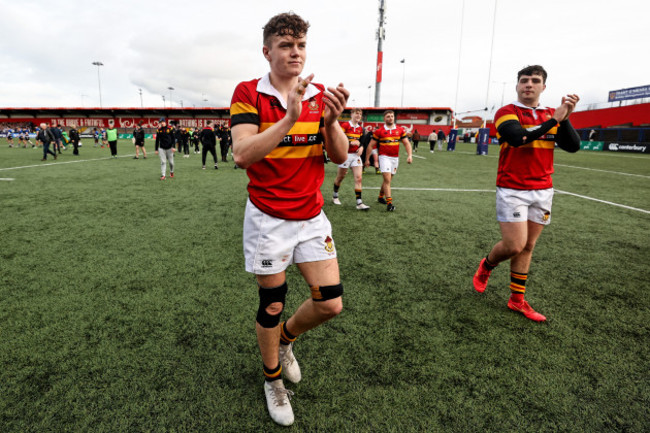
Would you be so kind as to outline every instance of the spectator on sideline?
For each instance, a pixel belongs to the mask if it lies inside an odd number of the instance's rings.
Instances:
[[[545,316],[535,311],[524,298],[533,249],[544,227],[550,223],[553,193],[552,176],[555,145],[568,152],[577,152],[580,147],[580,138],[569,121],[569,117],[580,98],[574,93],[561,98],[561,105],[556,109],[540,106],[539,99],[546,86],[547,73],[541,65],[533,65],[520,70],[517,76],[517,102],[502,107],[495,113],[495,124],[501,148],[498,161],[496,202],[497,216],[501,231],[501,240],[495,244],[485,258],[481,260],[473,279],[473,286],[480,294],[485,291],[491,272],[501,262],[510,260],[510,287],[511,295],[507,305],[510,309],[521,313],[528,319],[539,322],[547,320]]]
[[[134,159],[139,159],[139,154],[141,149],[143,155],[143,159],[147,158],[146,154],[145,143],[145,132],[142,126],[142,122],[139,122],[133,132],[134,143],[135,147],[135,155]]]
[[[212,126],[213,122],[209,120],[205,128],[200,132],[199,136],[202,146],[202,169],[205,169],[206,159],[207,154],[209,151],[212,155],[214,162],[214,168],[218,169],[217,161],[216,148],[216,137],[215,132]]]
[[[161,118],[160,121],[159,128],[157,129],[155,146],[155,153],[159,155],[161,163],[161,176],[160,180],[166,180],[166,173],[167,161],[169,161],[170,171],[170,178],[174,178],[174,153],[175,149],[174,147],[175,139],[174,137],[175,133],[174,129],[167,125],[165,118]]]
[[[60,154],[62,153],[61,150],[63,139],[63,135],[61,129],[61,125],[58,125],[58,124],[51,127],[50,130],[53,134],[55,138],[54,143],[54,152]]]
[[[117,158],[117,152],[118,132],[115,126],[114,120],[110,119],[109,122],[109,127],[106,131],[106,136],[108,143],[110,147],[111,155],[113,158]]]
[[[76,128],[76,125],[73,124],[69,132],[69,136],[71,143],[72,141],[73,149],[73,155],[79,155],[79,149],[78,151],[80,138],[79,132]]]
[[[40,130],[37,135],[36,139],[42,143],[43,149],[43,156],[42,161],[47,160],[47,155],[49,154],[53,155],[54,159],[57,160],[57,154],[49,149],[50,144],[56,141],[56,137],[46,123],[40,123]]]
[[[292,393],[284,388],[282,376],[295,383],[301,380],[301,372],[292,350],[295,338],[341,313],[343,292],[330,223],[322,210],[323,198],[320,190],[324,177],[323,140],[330,160],[341,164],[347,156],[348,141],[337,120],[345,107],[349,94],[342,84],[326,90],[321,84],[312,84],[313,74],[301,79],[306,56],[306,35],[309,24],[293,12],[275,15],[264,27],[263,54],[270,66],[270,72],[262,78],[240,83],[235,89],[230,109],[234,143],[234,157],[236,164],[247,170],[249,198],[246,208],[243,236],[247,271],[255,274],[259,288],[259,303],[256,330],[263,363],[264,387],[269,412],[275,423],[291,426],[295,418],[288,398]],[[280,323],[287,287],[285,270],[295,262],[311,291],[311,295],[287,321]]]
[[[421,139],[421,137],[417,129],[414,129],[414,131],[412,135],[413,147],[413,151],[417,153],[418,145],[418,144]]]
[[[437,133],[435,129],[433,129],[431,133],[430,133],[428,137],[428,141],[430,148],[430,153],[434,153],[435,143],[437,139]]]
[[[439,131],[438,129],[437,139],[438,149],[439,151],[443,150],[443,144],[444,144],[446,140],[446,136],[443,130],[441,128]]]

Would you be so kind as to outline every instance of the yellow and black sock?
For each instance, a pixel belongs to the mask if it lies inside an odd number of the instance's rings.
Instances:
[[[386,199],[387,205],[391,205],[392,203],[392,197],[386,197]]]
[[[340,185],[333,184],[333,197],[336,198],[338,197],[338,193],[339,191]]]
[[[263,370],[266,382],[270,382],[281,379],[281,376],[282,368],[281,364],[278,364],[276,368],[272,369],[267,368],[266,365],[263,365]]]
[[[285,321],[281,323],[281,330],[280,343],[286,345],[287,345],[294,342],[295,341],[297,337],[290,333],[287,328],[286,321]]]
[[[527,278],[527,274],[524,274],[511,271],[511,280],[510,285],[511,295],[511,299],[515,302],[519,303],[523,302],[525,293],[525,286]]]
[[[384,192],[382,191],[380,191],[379,196],[378,198],[381,199],[385,198],[384,197]]]
[[[362,196],[362,190],[360,189],[355,189],[355,193],[357,204],[361,204],[362,203],[362,199],[361,194]]]

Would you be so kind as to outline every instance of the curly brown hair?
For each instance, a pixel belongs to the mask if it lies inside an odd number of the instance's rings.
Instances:
[[[288,12],[279,14],[271,18],[263,28],[263,42],[265,46],[270,46],[271,41],[269,40],[274,36],[282,36],[289,35],[295,38],[304,37],[307,33],[310,24],[298,15],[292,12]]]

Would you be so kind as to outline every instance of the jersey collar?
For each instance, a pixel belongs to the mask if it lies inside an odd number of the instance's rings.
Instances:
[[[280,102],[283,108],[287,111],[287,103],[277,90],[270,82],[270,73],[268,73],[259,80],[256,88],[257,92],[266,94],[272,96],[276,97]],[[317,95],[320,91],[317,87],[310,83],[303,94],[302,101],[308,100],[313,97]]]
[[[536,110],[545,109],[548,108],[541,105],[541,104],[536,107],[530,107],[523,104],[517,101],[516,101],[512,103],[512,104],[521,108],[532,110]]]
[[[383,125],[384,129],[387,129],[385,130],[390,131],[397,128],[397,124],[395,123],[394,123],[392,128],[390,128],[385,124]]]

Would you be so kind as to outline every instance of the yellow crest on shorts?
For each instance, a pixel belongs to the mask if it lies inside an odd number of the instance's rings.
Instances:
[[[325,249],[328,253],[332,253],[334,250],[333,239],[329,236],[327,236],[325,240]]]

